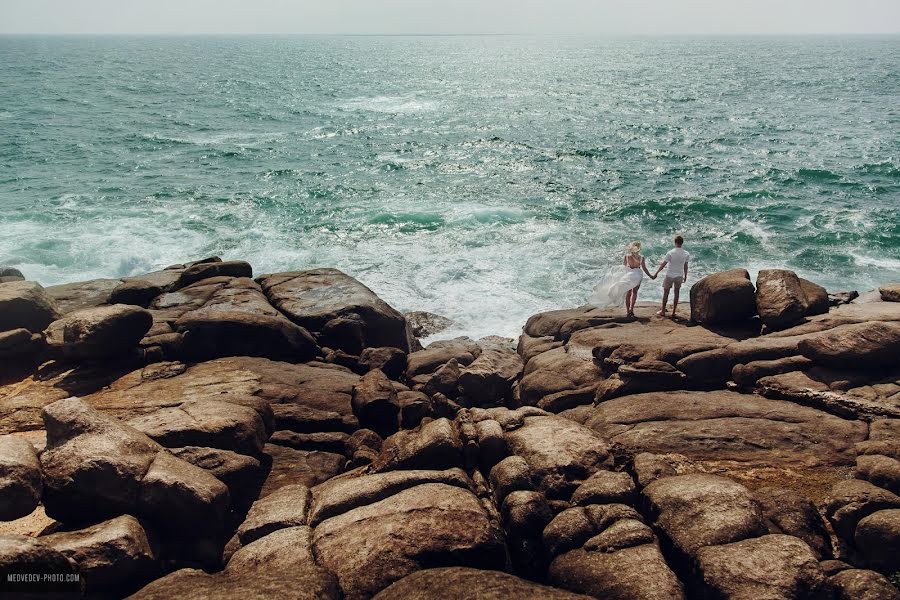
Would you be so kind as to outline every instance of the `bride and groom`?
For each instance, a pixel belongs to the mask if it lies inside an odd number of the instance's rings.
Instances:
[[[634,308],[644,272],[654,281],[663,269],[667,268],[663,284],[663,293],[662,308],[655,314],[665,317],[670,290],[674,289],[672,319],[676,316],[681,286],[687,279],[690,256],[683,248],[683,238],[679,235],[674,238],[675,247],[667,253],[664,259],[653,274],[648,270],[645,259],[641,254],[641,242],[635,241],[629,244],[621,267],[612,270],[596,285],[587,303],[598,306],[607,307],[620,305],[624,302],[628,316],[634,317]]]

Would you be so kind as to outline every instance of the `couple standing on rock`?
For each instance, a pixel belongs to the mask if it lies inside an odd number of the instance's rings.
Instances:
[[[624,302],[628,316],[634,316],[634,308],[644,272],[654,281],[663,269],[667,269],[663,284],[663,293],[662,308],[655,314],[665,317],[670,290],[674,289],[672,317],[676,316],[681,286],[687,279],[690,256],[683,248],[683,238],[679,235],[674,238],[674,248],[670,250],[652,275],[647,267],[645,258],[641,254],[641,241],[634,241],[629,245],[623,259],[623,265],[612,270],[596,285],[587,303],[598,306],[607,307],[620,305]]]

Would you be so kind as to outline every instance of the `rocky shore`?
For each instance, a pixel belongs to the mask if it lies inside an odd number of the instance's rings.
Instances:
[[[638,305],[635,318],[587,306],[533,315],[518,340],[456,338],[422,346],[418,338],[448,325],[437,315],[399,313],[358,281],[333,268],[259,275],[245,262],[211,258],[138,276],[43,287],[14,269],[0,269],[0,592],[74,597],[193,598],[582,598],[668,600],[682,598],[775,599],[900,599],[900,353],[900,283],[862,294],[832,294],[786,270],[762,270],[755,283],[742,269],[707,276],[693,285],[684,319],[654,317],[656,307]],[[47,574],[55,577],[23,581],[20,574]]]

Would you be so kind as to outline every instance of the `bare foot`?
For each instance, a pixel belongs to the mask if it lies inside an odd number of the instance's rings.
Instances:
[[[677,320],[677,315],[674,311],[671,315],[671,319],[675,320],[676,318]]]
[[[658,316],[663,317],[666,315],[666,311],[664,310],[660,310],[656,312],[657,317]]]

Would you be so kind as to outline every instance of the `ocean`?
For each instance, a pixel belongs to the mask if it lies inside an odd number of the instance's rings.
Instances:
[[[537,311],[581,305],[602,273],[618,263],[628,241],[642,240],[649,263],[659,261],[679,233],[693,257],[691,280],[727,268],[789,268],[834,290],[867,290],[900,277],[900,36],[599,38],[566,36],[336,37],[320,36],[74,37],[0,36],[0,265],[13,265],[45,285],[95,278],[126,276],[213,254],[249,261],[258,273],[333,265],[355,276],[400,310],[430,310],[457,321],[448,335],[517,335],[526,318]],[[640,301],[661,298],[661,279],[642,286]]]

